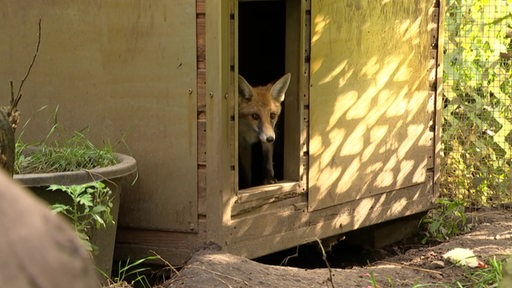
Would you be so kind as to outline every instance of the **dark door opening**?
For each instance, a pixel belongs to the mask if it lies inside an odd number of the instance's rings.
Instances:
[[[286,2],[281,0],[269,1],[239,1],[238,18],[238,64],[239,74],[243,76],[252,86],[261,86],[276,81],[286,73],[285,68],[285,42],[286,20]],[[275,178],[278,180],[283,180],[284,121],[285,107],[286,106],[282,105],[282,111],[276,126],[276,139],[274,145],[274,166]],[[239,188],[246,188],[262,184],[264,177],[264,169],[262,161],[252,161],[252,171],[261,171],[261,173],[253,173],[253,182],[249,185],[240,186]],[[262,158],[261,144],[257,143],[253,150],[253,159],[257,160]]]

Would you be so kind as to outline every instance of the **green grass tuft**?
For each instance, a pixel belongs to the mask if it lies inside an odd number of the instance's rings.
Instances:
[[[95,147],[87,138],[83,133],[75,131],[67,141],[61,142],[56,141],[50,144],[43,143],[31,144],[26,144],[18,140],[16,144],[15,174],[43,173],[54,172],[64,172],[86,170],[102,167],[110,166],[117,163],[117,159],[112,147],[109,145],[99,148]]]

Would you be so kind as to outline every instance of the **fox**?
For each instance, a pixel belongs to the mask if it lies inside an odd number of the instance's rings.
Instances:
[[[238,109],[238,139],[239,161],[239,187],[249,187],[255,184],[272,184],[278,182],[274,176],[273,157],[274,144],[276,137],[275,126],[282,109],[281,105],[285,98],[285,94],[288,88],[292,74],[287,73],[275,82],[264,86],[252,87],[240,74],[238,80],[238,90],[239,94]],[[253,150],[256,143],[261,143],[261,159],[263,162],[263,171],[253,171]],[[255,175],[264,175],[262,183],[255,183]]]

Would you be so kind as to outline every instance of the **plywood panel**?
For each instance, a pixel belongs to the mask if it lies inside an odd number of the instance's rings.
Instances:
[[[428,133],[428,70],[430,46],[429,15],[430,1],[385,1],[369,0],[359,1],[313,0],[311,10],[311,36],[310,139],[309,209],[317,209],[424,182],[426,177],[427,155],[432,154],[431,137]]]
[[[24,97],[21,101],[22,121],[32,118],[23,135],[27,141],[42,139],[51,124],[47,120],[59,104],[58,122],[70,131],[90,126],[90,135],[95,143],[110,141],[118,151],[129,153],[138,161],[139,175],[137,183],[122,195],[120,225],[164,230],[193,231],[197,228],[197,141],[196,1],[95,0],[73,1],[60,0],[34,1],[4,0],[1,5],[0,29],[0,82],[8,96],[8,79],[20,80],[31,58],[36,36],[38,19],[42,18],[42,37],[40,54],[24,90]],[[36,113],[45,104],[50,109]]]
[[[270,253],[328,237],[386,221],[418,213],[430,209],[433,205],[432,182],[432,174],[427,172],[427,182],[396,190],[390,193],[382,193],[357,201],[348,202],[311,212],[307,212],[301,204],[296,202],[286,202],[276,203],[278,209],[272,209],[264,206],[258,214],[252,214],[233,220],[230,225],[232,239],[227,243],[226,250],[232,253],[250,258],[257,257]]]

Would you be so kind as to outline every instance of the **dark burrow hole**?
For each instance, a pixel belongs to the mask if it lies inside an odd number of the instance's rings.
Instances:
[[[425,213],[424,212],[417,214],[408,216],[382,223],[376,224],[353,231],[345,233],[344,235],[332,237],[320,241],[326,256],[326,261],[323,259],[323,252],[317,240],[306,244],[276,252],[271,254],[254,259],[255,261],[263,264],[294,267],[307,269],[326,268],[328,263],[331,268],[343,268],[362,267],[395,256],[405,254],[408,250],[431,246],[436,243],[429,243],[423,244],[424,233],[419,224]]]
[[[326,255],[326,260],[331,268],[335,268],[348,269],[354,267],[362,267],[394,256],[404,254],[407,250],[427,246],[420,242],[419,235],[415,235],[408,238],[387,246],[377,248],[354,243],[353,241],[342,240],[335,244],[331,245],[324,243],[322,245]],[[281,266],[286,266],[307,269],[326,268],[327,265],[323,258],[323,253],[317,241],[280,251],[254,259],[255,261],[263,264]]]

